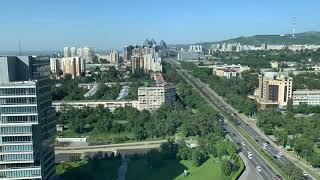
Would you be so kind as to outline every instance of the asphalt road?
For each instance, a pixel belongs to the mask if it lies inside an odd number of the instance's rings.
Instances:
[[[290,161],[278,151],[276,147],[272,146],[268,141],[261,136],[259,132],[258,132],[254,129],[238,114],[237,110],[233,109],[230,105],[225,102],[219,97],[217,97],[216,93],[204,83],[198,79],[193,78],[194,82],[204,91],[215,104],[217,104],[220,109],[226,113],[231,115],[238,123],[239,127],[243,129],[245,131],[252,137],[253,137],[258,144],[272,157],[273,157],[275,161],[277,161],[282,165],[284,166]],[[310,176],[306,178],[309,179],[313,179]]]
[[[256,168],[252,163],[248,161],[248,159],[247,155],[241,152],[239,154],[244,163],[246,168],[242,175],[239,178],[239,180],[264,180],[264,178],[257,172]]]
[[[253,146],[251,146],[249,142],[234,128],[227,122],[222,126],[224,126],[226,131],[231,135],[230,137],[236,142],[243,153],[246,154],[250,151],[253,155],[252,159],[248,159],[253,165],[255,167],[259,166],[261,167],[261,171],[256,170],[265,180],[272,180],[279,173],[277,173],[270,167],[268,163],[257,151]],[[182,72],[179,69],[178,72],[181,76],[185,78],[186,81],[196,86],[201,88],[201,90],[205,92],[208,96],[210,101],[214,104],[219,105],[218,101],[217,103],[217,98],[212,95],[211,94],[207,89],[211,89],[204,84],[199,84],[199,79],[197,83],[193,77],[186,71]],[[242,141],[246,144],[245,146],[241,145]]]
[[[271,156],[282,165],[286,165],[289,160],[278,151],[276,147],[271,144],[265,139],[261,136],[261,132],[257,132],[257,130],[252,128],[238,113],[237,110],[234,109],[212,90],[209,86],[198,79],[190,75],[187,70],[182,70],[179,67],[178,73],[182,76],[188,81],[194,85],[203,93],[205,93],[206,97],[222,111],[227,114],[231,115],[238,123],[239,127],[246,131],[250,136],[254,138],[257,143]],[[255,160],[254,155],[251,161],[256,161],[253,163],[259,164],[259,163],[264,165],[259,165],[264,171],[264,168],[267,172],[273,176],[277,173],[273,172],[271,167],[270,167],[266,161],[260,161],[264,158],[256,156],[258,160]],[[245,141],[241,134],[236,134],[237,138],[242,138],[242,141]],[[240,147],[244,151],[252,151],[249,149],[244,149],[244,147]],[[234,134],[231,127],[229,130],[230,133]],[[267,176],[265,172],[264,178],[268,178],[268,174]],[[314,179],[309,176],[307,179]],[[248,143],[244,143],[247,145],[248,147]]]

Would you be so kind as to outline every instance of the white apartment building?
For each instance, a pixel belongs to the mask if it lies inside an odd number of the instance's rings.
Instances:
[[[93,62],[94,53],[93,50],[87,47],[82,48],[70,47],[72,48],[66,47],[64,49],[64,57],[76,57],[74,56],[81,57],[83,60],[84,58],[85,63],[92,62]]]
[[[278,45],[272,44],[274,45],[267,45],[267,50],[281,50],[286,48],[286,46],[284,45]]]
[[[119,61],[119,55],[117,51],[111,50],[110,54],[109,55],[109,61],[113,63],[118,63]]]
[[[88,101],[56,101],[52,103],[52,107],[54,107],[56,111],[59,111],[63,106],[68,105],[79,109],[82,108],[87,107],[91,107],[95,108],[99,106],[100,105],[104,107],[104,108],[108,108],[111,112],[120,107],[127,107],[127,106],[139,109],[139,101],[135,100],[136,101],[115,100],[106,101],[100,100],[102,101],[96,100],[92,100]]]
[[[71,51],[69,47],[64,47],[64,57],[70,57],[71,55]]]
[[[304,90],[299,90],[293,91],[293,95],[292,99],[293,101],[293,105],[296,106],[300,104],[316,105],[320,105],[320,90],[312,90],[302,89]]]
[[[171,84],[166,84],[164,85],[148,87],[138,87],[138,92],[139,110],[147,110],[151,111],[160,108],[160,106],[164,104],[164,103],[173,105],[175,101],[176,91],[175,86]]]
[[[66,57],[62,58],[50,58],[50,69],[53,74],[58,78],[61,77],[58,75],[62,75],[71,74],[73,78],[81,76],[81,74],[85,72],[85,63],[83,59],[79,57]],[[62,74],[59,73],[61,72]]]
[[[190,45],[189,48],[189,52],[198,52],[202,53],[203,51],[202,45]]]
[[[77,56],[77,48],[75,47],[71,47],[70,50],[71,57]]]
[[[143,63],[144,71],[147,72],[162,72],[161,57],[156,53],[152,54],[147,54],[143,55],[143,62],[144,64]]]

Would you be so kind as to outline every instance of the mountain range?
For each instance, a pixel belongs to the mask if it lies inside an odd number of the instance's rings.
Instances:
[[[196,44],[200,44],[207,48],[208,48],[212,45],[210,44],[223,43],[239,43],[245,45],[252,45],[259,46],[264,43],[267,44],[281,44],[285,45],[302,44],[320,44],[320,32],[314,31],[308,31],[310,32],[296,33],[294,38],[293,39],[292,34],[276,35],[264,35],[244,36],[238,37],[236,38],[219,41],[213,42],[204,42],[194,43]],[[173,45],[179,48],[189,48],[187,47],[191,44],[186,44],[182,45]]]

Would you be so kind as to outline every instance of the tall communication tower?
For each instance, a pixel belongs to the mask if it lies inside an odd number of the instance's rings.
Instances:
[[[296,17],[293,17],[292,20],[293,20],[292,23],[292,38],[295,38],[295,33],[296,21]]]

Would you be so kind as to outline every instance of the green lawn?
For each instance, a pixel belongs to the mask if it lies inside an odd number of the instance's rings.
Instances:
[[[72,162],[62,163],[57,165],[56,168],[57,173],[59,176],[61,180],[115,180],[117,176],[117,172],[118,168],[120,165],[120,161],[118,160],[93,160],[89,161],[81,160],[82,161]]]
[[[227,179],[222,176],[221,167],[220,169],[221,163],[220,165],[221,161],[217,158],[211,158],[209,159],[199,167],[197,167],[193,166],[191,161],[185,161],[187,160],[180,161],[180,163],[187,167],[190,174],[186,177],[185,178],[183,174],[181,174],[176,178],[174,179],[179,180],[185,180],[183,179],[190,180],[220,180]]]
[[[135,160],[131,160],[129,163],[126,179],[129,180],[137,180],[141,179],[146,180],[173,180],[171,179],[181,180],[185,179],[192,180],[222,180],[226,179],[221,176],[220,160],[213,158],[211,158],[199,167],[194,167],[191,161],[185,160],[180,161],[176,160],[169,160],[164,163],[160,168],[149,168],[146,163],[144,159]],[[187,169],[190,173],[188,177],[183,176],[183,169]]]

